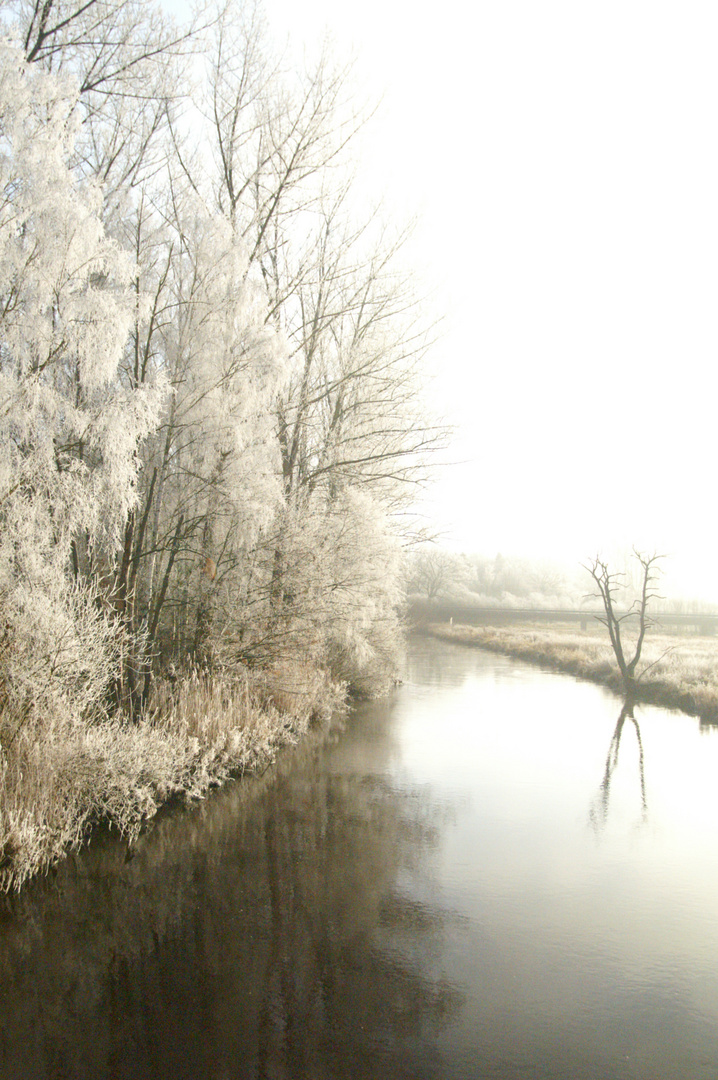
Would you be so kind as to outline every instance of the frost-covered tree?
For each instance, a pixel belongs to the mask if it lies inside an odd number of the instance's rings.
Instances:
[[[346,489],[332,501],[316,490],[285,501],[245,563],[248,570],[240,604],[232,604],[229,596],[222,597],[221,617],[215,620],[215,650],[225,662],[265,663],[300,655],[328,669],[335,678],[347,681],[360,693],[375,693],[385,688],[396,668],[401,639],[401,548],[390,522],[367,491]],[[277,576],[277,560],[281,554],[281,576]]]
[[[252,1],[209,0],[189,29],[179,29],[156,0],[8,0],[0,6],[0,869],[20,881],[19,852],[44,834],[49,808],[58,822],[44,858],[54,858],[63,842],[76,843],[89,817],[109,812],[122,827],[179,784],[198,767],[208,782],[207,745],[195,745],[184,684],[176,695],[164,683],[150,699],[153,674],[166,667],[222,669],[213,690],[203,675],[190,696],[199,701],[205,690],[227,719],[244,709],[251,682],[280,708],[275,689],[289,676],[288,700],[303,697],[302,715],[337,698],[337,683],[371,694],[389,685],[398,659],[402,604],[401,513],[441,433],[426,427],[417,390],[427,334],[405,275],[397,273],[397,244],[370,219],[358,225],[351,205],[352,139],[364,121],[347,71],[325,54],[299,71],[275,56]],[[245,736],[235,729],[216,759],[219,774],[231,766],[227,748]],[[177,769],[154,773],[153,754],[172,757],[177,741]],[[269,668],[250,680],[244,667]],[[203,722],[196,737],[215,739]],[[147,724],[130,732],[127,716]]]
[[[349,154],[351,138],[362,124],[351,98],[347,73],[322,55],[313,68],[301,73],[283,71],[270,54],[256,10],[246,14],[226,5],[215,26],[207,93],[202,105],[210,154],[195,155],[176,137],[183,173],[194,193],[218,208],[249,258],[247,276],[263,285],[267,321],[287,342],[287,376],[268,402],[274,425],[274,449],[263,443],[266,464],[275,470],[274,514],[234,563],[237,572],[211,585],[202,577],[205,549],[222,550],[227,571],[232,566],[224,547],[201,540],[198,528],[188,548],[188,560],[176,554],[173,573],[192,570],[197,586],[187,586],[186,598],[171,596],[166,619],[191,626],[192,594],[210,594],[222,618],[216,621],[215,648],[253,661],[295,647],[308,649],[317,658],[365,655],[369,634],[348,602],[347,580],[366,579],[363,551],[378,550],[384,542],[393,550],[397,518],[388,516],[402,501],[402,490],[417,478],[434,434],[428,435],[419,404],[417,371],[426,341],[404,279],[394,268],[398,246],[372,222],[368,226],[349,224]],[[383,578],[374,574],[356,607],[378,612],[383,589],[388,607],[395,603],[398,571],[392,562],[377,558],[377,564],[393,570]],[[168,526],[164,542],[170,560],[176,533]],[[356,560],[356,574],[347,573],[349,552]],[[362,504],[367,523],[351,508]],[[201,537],[212,537],[205,517]]]
[[[37,670],[27,689],[28,699],[62,683],[93,680],[92,665],[97,663],[101,685],[108,669],[101,643],[96,656],[81,647],[79,627],[91,619],[77,590],[82,578],[117,547],[126,516],[135,502],[139,444],[156,424],[163,393],[161,385],[124,390],[117,380],[118,367],[140,300],[132,286],[133,263],[105,233],[100,216],[101,193],[91,182],[79,183],[68,166],[74,148],[76,88],[70,80],[28,65],[21,50],[5,43],[0,46],[0,591],[6,633],[31,643]],[[6,649],[5,692],[12,696],[28,674],[13,659],[24,650]],[[56,660],[60,642],[63,661]]]
[[[6,0],[0,15],[2,28],[20,46],[27,61],[45,70],[70,76],[77,88],[77,106],[83,122],[77,136],[72,160],[84,173],[101,179],[106,197],[115,200],[124,190],[154,173],[166,153],[161,137],[167,126],[168,112],[182,96],[179,86],[182,59],[192,55],[202,23],[199,19],[186,26],[178,26],[162,5],[151,0]]]
[[[55,573],[83,589],[91,583],[129,640],[144,640],[125,665],[123,693],[137,707],[148,691],[151,667],[170,657],[177,661],[263,662],[293,647],[335,671],[368,672],[371,657],[388,656],[397,626],[399,513],[441,433],[426,430],[417,390],[427,336],[405,276],[396,271],[399,245],[372,221],[357,226],[351,208],[351,140],[363,122],[347,72],[325,53],[303,71],[289,70],[274,56],[257,10],[225,2],[206,14],[207,78],[189,99],[179,73],[183,54],[195,48],[194,28],[179,32],[158,6],[144,0],[8,0],[4,25],[18,40],[14,66],[24,87],[45,87],[47,101],[29,108],[37,136],[10,147],[15,169],[28,174],[27,231],[46,213],[53,217],[6,291],[1,377],[15,380],[7,400],[37,390],[6,464],[19,483],[4,499],[6,516],[33,492],[33,537],[45,521],[41,567],[54,558]],[[31,307],[32,275],[39,268],[48,297]],[[7,213],[19,209],[22,185],[8,188]],[[34,486],[43,446],[43,489]],[[28,238],[9,229],[6,239],[19,246]],[[32,332],[12,320],[24,313]],[[15,289],[28,293],[16,308]]]
[[[270,407],[284,374],[284,344],[267,322],[265,294],[251,276],[245,244],[222,215],[209,211],[192,193],[181,208],[176,204],[174,253],[169,278],[174,316],[161,330],[162,355],[173,394],[167,417],[150,447],[147,472],[157,470],[157,482],[151,497],[152,527],[148,535],[151,550],[144,600],[151,626],[157,626],[161,604],[169,604],[171,615],[164,625],[184,653],[199,656],[209,635],[218,587],[235,587],[243,552],[252,546],[260,528],[269,522],[280,495]]]
[[[468,576],[468,563],[463,557],[432,546],[420,547],[413,553],[408,565],[408,586],[409,592],[433,601],[454,596],[464,587]]]
[[[297,244],[302,272],[286,271],[296,285],[281,307],[291,355],[291,377],[276,403],[277,437],[281,454],[283,490],[287,504],[301,512],[309,504],[320,521],[343,522],[341,530],[324,527],[342,555],[322,562],[323,580],[311,560],[304,561],[305,573],[316,578],[317,591],[305,590],[308,617],[324,611],[321,595],[344,601],[359,595],[369,624],[355,618],[355,611],[345,603],[335,603],[325,619],[333,630],[327,649],[336,670],[342,657],[353,680],[360,669],[368,673],[373,662],[367,644],[375,633],[378,641],[386,629],[389,610],[397,611],[398,564],[377,555],[377,561],[387,572],[373,576],[371,587],[346,592],[345,580],[367,581],[364,552],[384,550],[385,543],[394,551],[405,527],[402,512],[424,474],[429,450],[441,442],[441,430],[428,426],[422,406],[421,364],[428,337],[408,282],[399,267],[401,243],[392,242],[374,220],[363,227],[349,226],[342,200],[315,216],[316,233],[308,248]],[[284,596],[296,597],[296,587],[287,587],[295,561],[285,535],[280,532],[274,560],[274,603]],[[293,256],[291,239],[276,252],[277,267]],[[349,552],[354,560],[354,570],[347,575]]]
[[[295,363],[293,378],[278,405],[278,435],[282,450],[284,480],[288,490],[325,484],[333,491],[347,485],[370,488],[381,502],[395,505],[424,473],[428,452],[442,443],[443,431],[428,424],[422,400],[422,363],[430,335],[406,274],[400,268],[402,238],[392,240],[373,220],[365,228],[353,229],[330,213],[322,214],[312,270],[297,287],[293,299],[285,304],[289,339]]]

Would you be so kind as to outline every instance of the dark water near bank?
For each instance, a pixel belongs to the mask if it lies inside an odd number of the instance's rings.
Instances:
[[[418,641],[407,658],[406,683],[387,701],[362,707],[345,722],[289,751],[265,776],[233,785],[188,812],[168,814],[141,838],[129,862],[125,846],[106,836],[14,900],[0,900],[0,1077],[5,1078],[95,1078],[323,1080],[402,1078],[536,1080],[715,1080],[718,1076],[718,734],[688,717],[643,706],[617,730],[621,703],[601,689],[491,655],[438,642]]]

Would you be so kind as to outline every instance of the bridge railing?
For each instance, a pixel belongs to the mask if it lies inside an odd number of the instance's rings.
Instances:
[[[587,630],[604,616],[600,609],[553,609],[494,607],[485,606],[479,607],[443,599],[439,601],[413,600],[409,608],[410,619],[417,623],[453,621],[470,625],[505,625],[525,623],[577,623],[582,630]],[[656,612],[649,615],[652,624],[657,629],[681,629],[707,635],[718,633],[718,613],[684,613]],[[629,621],[639,618],[635,613],[624,612]]]

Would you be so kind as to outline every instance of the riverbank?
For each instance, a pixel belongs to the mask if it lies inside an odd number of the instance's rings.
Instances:
[[[148,715],[137,725],[115,716],[90,725],[77,720],[37,717],[22,726],[0,758],[0,892],[17,889],[32,876],[50,867],[87,839],[94,826],[103,822],[133,843],[145,823],[168,801],[201,799],[209,789],[245,772],[266,770],[281,746],[300,737],[314,721],[344,704],[345,687],[331,682],[327,675],[306,663],[288,662],[262,673],[245,672],[231,679],[194,672],[175,682],[157,680]]]
[[[486,649],[548,667],[554,670],[602,684],[621,694],[622,684],[613,653],[603,628],[580,631],[561,626],[541,628],[535,626],[502,628],[441,624],[428,624],[417,631],[440,639]],[[643,673],[636,687],[635,700],[681,710],[709,722],[718,722],[718,638],[656,633],[645,641],[640,669]]]

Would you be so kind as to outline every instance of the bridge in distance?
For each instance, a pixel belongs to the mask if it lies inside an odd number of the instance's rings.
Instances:
[[[536,623],[567,623],[578,624],[582,630],[586,630],[604,616],[599,609],[581,610],[489,607],[476,607],[443,600],[437,603],[425,602],[411,603],[411,615],[418,621],[448,622],[451,618],[456,624],[497,626]],[[718,613],[677,613],[648,611],[651,625],[657,629],[670,630],[679,630],[713,636],[718,630]],[[637,615],[629,615],[630,621],[637,620]]]

